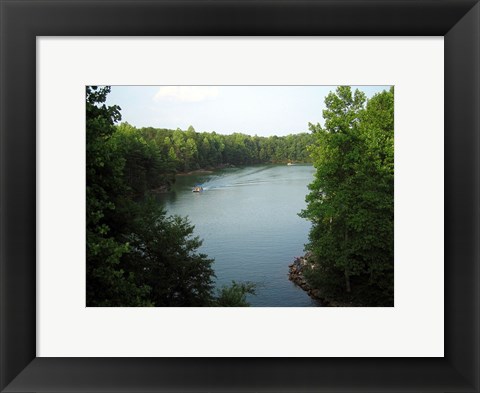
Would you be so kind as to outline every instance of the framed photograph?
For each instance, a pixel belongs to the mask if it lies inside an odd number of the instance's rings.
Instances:
[[[479,392],[479,307],[478,232],[480,7],[477,1],[310,1],[254,2],[220,1],[0,1],[1,27],[1,381],[1,392],[50,391],[424,391]],[[308,134],[287,135],[298,128],[292,120],[311,104],[328,122],[309,114],[310,131],[322,140],[322,148],[346,139],[329,140],[339,130],[338,105],[345,103],[367,114],[354,119],[352,140],[370,140],[368,123],[391,131],[380,149],[377,140],[355,147],[357,156],[370,157],[379,149],[385,167],[377,174],[368,160],[362,159],[371,182],[386,182],[393,205],[393,154],[395,158],[395,270],[380,264],[373,269],[384,281],[366,280],[353,265],[339,263],[344,297],[342,307],[310,307],[325,298],[311,286],[331,271],[312,243],[313,256],[292,261],[291,274],[307,267],[307,293],[290,286],[249,285],[255,254],[261,255],[264,267],[273,249],[236,250],[223,235],[229,231],[248,245],[267,232],[273,239],[278,228],[291,240],[309,229],[280,215],[301,209],[290,195],[296,186],[305,188],[314,171],[311,166],[302,166]],[[144,259],[165,258],[162,250],[190,233],[190,227],[181,221],[145,221],[151,212],[145,209],[141,226],[127,219],[146,188],[158,190],[156,197],[172,213],[189,214],[203,237],[212,236],[208,255],[246,266],[242,271],[228,266],[215,272],[224,284],[239,275],[248,281],[214,292],[210,279],[211,261],[201,254],[188,253],[181,261],[190,261],[170,281]],[[258,196],[267,194],[268,204],[254,211],[229,208],[246,186]],[[106,274],[92,262],[104,247],[129,258],[110,260],[115,272]],[[153,162],[151,172],[118,154],[151,159],[151,147],[165,150],[164,161]],[[135,289],[119,292],[104,290],[117,274],[135,278]],[[361,227],[393,250],[393,219],[384,240],[380,235],[382,220]],[[98,115],[101,110],[115,135],[106,154]],[[116,191],[115,203],[99,206],[98,182]],[[211,214],[234,210],[240,233]],[[336,226],[328,198],[322,202],[324,230]],[[116,225],[121,243],[105,243],[102,234]],[[176,234],[158,247],[151,228]],[[172,173],[178,173],[174,199],[163,194]],[[198,282],[184,276],[191,265],[203,268]],[[300,252],[285,241],[273,248],[285,254]],[[114,207],[125,216],[112,215],[107,227],[101,219]],[[351,195],[361,195],[362,180],[357,177]],[[247,145],[253,150],[248,159],[237,151]],[[115,170],[120,166],[126,177],[118,184]],[[330,183],[316,183],[324,196]],[[353,207],[366,202],[352,199],[349,218]],[[135,261],[133,276],[124,274]],[[187,246],[197,250],[199,243],[187,241]],[[272,192],[289,200],[271,199]],[[204,172],[221,169],[222,176]],[[271,182],[277,176],[290,182]],[[321,99],[314,95],[324,88]]]

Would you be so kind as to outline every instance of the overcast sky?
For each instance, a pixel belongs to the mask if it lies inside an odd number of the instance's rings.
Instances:
[[[323,123],[322,114],[325,96],[331,91],[335,90],[337,86],[112,86],[112,90],[108,97],[107,103],[111,105],[115,104],[121,106],[122,120],[136,127],[149,127],[174,129],[178,128],[186,130],[191,124],[197,132],[212,131],[222,134],[237,132],[260,136],[283,135],[308,131],[308,123]],[[389,89],[389,86],[353,86],[365,92],[368,98],[383,90]]]

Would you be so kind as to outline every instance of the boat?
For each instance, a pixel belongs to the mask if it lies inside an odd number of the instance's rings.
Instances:
[[[199,186],[195,186],[192,191],[193,192],[201,192],[203,191],[203,187]]]
[[[293,163],[289,162],[288,161],[287,166],[290,166],[295,165]]]

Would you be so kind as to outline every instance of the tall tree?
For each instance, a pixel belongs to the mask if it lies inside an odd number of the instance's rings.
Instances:
[[[305,273],[311,284],[322,289],[328,296],[345,298],[360,304],[384,305],[393,303],[393,91],[380,93],[371,99],[367,105],[365,95],[357,90],[353,94],[349,86],[342,86],[334,93],[330,93],[325,100],[326,108],[323,113],[326,125],[309,125],[317,141],[311,151],[316,171],[314,182],[310,186],[311,191],[307,197],[307,208],[300,215],[312,221],[310,241],[307,247],[312,253],[313,269]]]
[[[98,88],[90,85],[86,89],[86,288],[87,306],[93,306],[148,305],[146,298],[149,288],[143,285],[137,286],[133,277],[125,272],[121,265],[122,255],[129,252],[129,244],[116,238],[115,230],[112,226],[112,217],[116,208],[113,196],[126,190],[122,178],[125,161],[110,143],[112,136],[115,131],[114,123],[121,119],[119,106],[105,106],[106,96],[110,91],[109,87]]]

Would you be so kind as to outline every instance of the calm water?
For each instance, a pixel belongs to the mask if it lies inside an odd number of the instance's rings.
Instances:
[[[305,197],[308,191],[307,186],[313,179],[314,168],[310,166],[269,165],[227,169],[206,175],[178,176],[172,192],[161,196],[160,200],[165,206],[169,214],[176,214],[189,217],[191,223],[195,225],[195,233],[204,240],[200,250],[216,260],[214,266],[217,278],[217,287],[235,281],[251,281],[258,284],[257,295],[247,298],[252,306],[292,306],[299,307],[316,305],[304,291],[294,286],[288,279],[288,265],[293,261],[294,257],[302,254],[304,245],[307,241],[310,224],[296,214],[305,207]],[[192,193],[192,187],[200,183],[205,190],[201,193]]]

